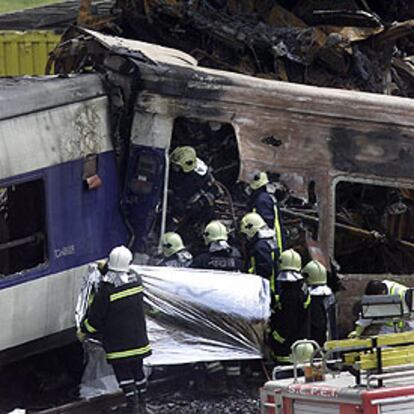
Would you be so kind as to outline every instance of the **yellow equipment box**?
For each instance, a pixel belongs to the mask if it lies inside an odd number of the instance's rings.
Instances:
[[[0,31],[0,76],[39,75],[45,74],[45,68],[48,58],[49,53],[53,50],[60,40],[60,36],[52,31]]]

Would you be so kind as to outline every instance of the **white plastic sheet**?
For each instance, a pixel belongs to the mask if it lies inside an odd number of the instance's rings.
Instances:
[[[130,270],[142,276],[144,286],[148,334],[153,351],[153,355],[145,360],[145,364],[153,366],[192,363],[204,361],[253,359],[262,357],[264,331],[269,315],[270,298],[268,281],[258,276],[229,272],[180,268],[139,266],[133,265]],[[91,265],[78,299],[76,319],[81,320],[85,314],[89,292],[96,288],[99,276],[96,265]]]
[[[148,365],[165,365],[191,363],[203,361],[253,359],[262,357],[264,330],[269,317],[270,297],[268,281],[258,276],[231,272],[165,267],[154,267],[132,266],[131,270],[141,275],[145,288],[145,302],[148,307],[147,318],[147,328],[154,355],[144,361]]]

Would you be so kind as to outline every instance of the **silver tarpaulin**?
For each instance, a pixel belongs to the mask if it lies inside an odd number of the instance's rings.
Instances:
[[[147,365],[168,365],[217,360],[235,360],[261,358],[265,325],[269,316],[269,305],[270,297],[268,281],[254,275],[218,271],[164,267],[132,266],[130,270],[141,275],[145,289],[145,298],[148,332],[154,355],[144,361]],[[91,265],[83,287],[90,292],[92,285],[97,286],[97,266]],[[83,290],[79,296],[76,319],[81,319],[86,308],[87,295]]]
[[[164,365],[190,363],[201,361],[253,359],[262,357],[264,330],[269,315],[270,295],[268,282],[261,277],[239,273],[205,270],[164,267],[154,267],[132,266],[131,270],[142,276],[145,289],[145,300],[147,307],[147,327],[154,354],[144,362],[150,365]]]

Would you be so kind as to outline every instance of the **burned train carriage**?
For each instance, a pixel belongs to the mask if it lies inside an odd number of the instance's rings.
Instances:
[[[414,171],[413,167],[414,137],[411,113],[414,109],[414,103],[407,99],[289,84],[197,67],[194,59],[181,52],[152,45],[107,36],[85,30],[78,44],[80,59],[74,58],[73,49],[66,56],[64,45],[55,63],[57,71],[82,72],[93,64],[98,74],[83,74],[62,78],[3,80],[0,96],[0,258],[0,323],[3,333],[0,342],[0,352],[42,338],[70,331],[74,324],[73,316],[74,302],[85,265],[91,261],[106,256],[111,247],[121,242],[130,244],[137,253],[149,252],[165,229],[168,195],[169,150],[179,145],[193,145],[234,197],[233,210],[237,207],[236,181],[247,180],[258,169],[277,175],[286,190],[281,204],[289,234],[289,246],[299,247],[305,256],[319,259],[328,265],[331,258],[339,264],[346,289],[339,299],[348,304],[358,296],[373,273],[390,276],[410,282],[413,265],[413,237],[410,229],[413,207]],[[340,306],[342,322],[350,319],[350,306]]]
[[[414,150],[414,134],[410,115],[414,105],[409,99],[332,89],[312,87],[259,79],[237,74],[198,67],[191,57],[174,50],[85,31],[91,37],[81,46],[89,51],[89,62],[96,62],[95,70],[111,74],[112,89],[125,84],[125,78],[129,76],[129,87],[124,88],[124,96],[129,97],[134,84],[141,88],[134,98],[135,114],[128,133],[131,143],[159,147],[161,142],[172,149],[179,145],[192,145],[230,190],[237,216],[237,181],[248,181],[256,170],[265,170],[277,177],[285,191],[280,201],[288,233],[288,247],[300,248],[305,260],[311,257],[320,260],[329,267],[332,261],[344,277],[345,291],[340,293],[341,322],[350,321],[351,303],[358,298],[369,278],[393,277],[409,284],[414,266],[412,231],[414,200],[414,170],[412,166]],[[83,69],[64,52],[57,62],[57,69],[65,67],[77,71]],[[169,203],[164,193],[164,208]]]

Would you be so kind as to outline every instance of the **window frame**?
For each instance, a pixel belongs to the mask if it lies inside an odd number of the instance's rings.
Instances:
[[[45,235],[44,248],[45,260],[34,267],[27,268],[16,272],[1,276],[0,281],[17,279],[28,274],[45,270],[50,266],[50,230],[48,216],[49,210],[47,193],[48,195],[48,187],[46,175],[41,173],[37,173],[33,174],[29,173],[24,175],[23,177],[14,177],[10,179],[7,178],[0,180],[0,187],[7,187],[16,186],[36,181],[42,181],[43,186],[44,216],[44,225]],[[27,238],[25,237],[16,240],[21,240]],[[26,243],[20,244],[20,246],[26,244]],[[20,247],[18,245],[14,247]]]
[[[398,189],[403,188],[414,190],[414,180],[389,177],[370,177],[359,175],[345,175],[341,174],[333,178],[331,184],[331,207],[332,205],[331,224],[332,258],[336,261],[336,242],[335,244],[336,236],[336,210],[337,198],[336,196],[338,183],[339,184],[343,182],[357,184],[386,187]],[[379,274],[377,273],[367,273],[355,272],[351,273],[347,272],[345,273],[341,271],[340,273],[344,275],[351,276],[359,275],[366,276]],[[381,275],[385,275],[388,273],[381,273]],[[407,273],[407,275],[411,275],[413,273]],[[405,274],[400,274],[397,276],[402,276]]]

